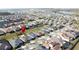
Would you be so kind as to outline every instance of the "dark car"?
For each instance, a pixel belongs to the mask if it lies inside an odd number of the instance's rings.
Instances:
[[[23,45],[25,43],[20,39],[14,39],[8,42],[12,45],[12,47],[16,49],[17,48]]]
[[[0,20],[0,28],[4,28],[6,26],[4,25],[8,23],[7,22],[3,20]]]
[[[20,39],[18,39],[14,42],[16,42],[16,48],[17,48],[23,45],[25,43]]]
[[[62,49],[67,49],[70,45],[69,41],[68,43],[67,41],[64,45],[63,43]]]
[[[77,32],[76,35],[76,37],[79,37],[79,32]]]
[[[0,50],[9,50],[13,49],[9,42],[8,41],[4,39],[0,39]]]

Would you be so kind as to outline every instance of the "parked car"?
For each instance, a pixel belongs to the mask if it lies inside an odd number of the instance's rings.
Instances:
[[[23,35],[20,35],[19,37],[23,42],[27,42],[27,36]]]
[[[28,36],[27,34],[27,40],[30,40],[28,41],[35,39],[35,37],[29,34]]]
[[[8,41],[4,39],[0,39],[0,50],[9,50],[13,49],[9,42]]]
[[[34,33],[38,36],[36,37],[38,37],[42,36],[38,33]]]
[[[35,38],[38,36],[34,33],[29,34]]]
[[[62,48],[63,50],[68,48],[70,45],[70,44],[71,43],[67,42],[63,44]]]
[[[69,32],[65,32],[65,34],[64,32],[62,36],[65,38],[66,38],[70,39],[68,40],[71,41],[75,38],[73,34]]]
[[[79,37],[79,32],[77,32],[76,35],[76,37]]]
[[[11,44],[14,49],[15,49],[23,45],[24,43],[21,39],[17,38],[19,39],[15,39],[9,40],[10,45]]]
[[[3,20],[0,20],[0,28],[4,28],[6,26],[4,25],[8,23],[7,22]]]
[[[62,39],[63,40],[69,42],[70,40],[70,36],[69,38],[68,34],[64,33],[59,33],[59,35]]]
[[[76,38],[77,37],[76,33],[78,33],[73,30],[66,30],[66,32],[68,32],[73,35],[73,38]]]
[[[54,42],[54,41],[50,43],[49,42],[50,50],[60,50],[61,48],[60,44],[58,42]]]
[[[79,36],[79,32],[74,30],[66,30],[69,32],[73,35],[74,35],[74,39],[75,38]]]
[[[46,34],[42,31],[40,31],[38,32],[39,36],[42,36]]]
[[[10,33],[14,33],[15,32],[14,29],[16,28],[10,27],[6,30],[10,30],[6,32]]]
[[[50,33],[50,30],[46,29],[42,29],[42,31],[46,33]]]

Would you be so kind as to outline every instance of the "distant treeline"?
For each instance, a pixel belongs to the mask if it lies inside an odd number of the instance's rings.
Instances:
[[[13,13],[7,12],[0,12],[0,15],[13,15]]]

